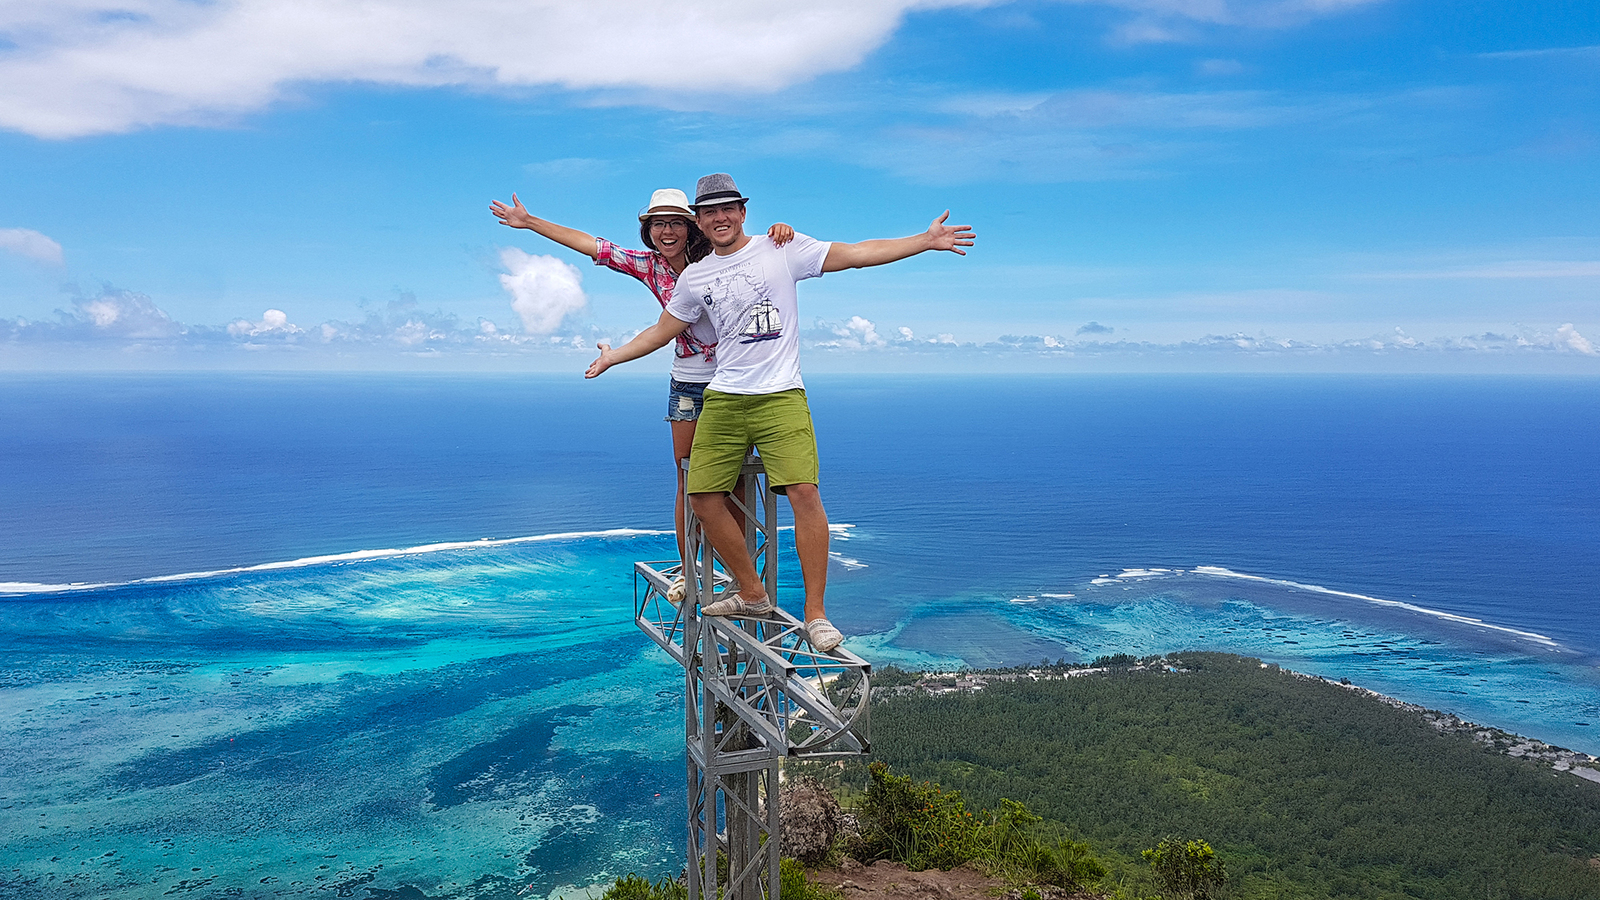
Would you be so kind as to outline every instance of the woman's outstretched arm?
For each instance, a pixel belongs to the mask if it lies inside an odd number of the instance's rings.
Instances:
[[[594,237],[580,230],[561,225],[533,216],[523,206],[514,192],[511,207],[492,200],[490,211],[506,226],[530,230],[594,259],[597,255],[597,243]]]

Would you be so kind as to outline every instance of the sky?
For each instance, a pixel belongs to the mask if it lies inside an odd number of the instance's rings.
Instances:
[[[916,234],[943,210],[979,234],[969,256],[935,252],[880,268],[831,274],[800,288],[806,370],[941,371],[1245,370],[1600,373],[1600,2],[1412,0],[816,0],[806,3],[495,0],[0,0],[0,369],[392,369],[581,371],[597,341],[622,342],[660,314],[645,288],[533,233],[500,227],[487,205],[516,193],[535,214],[637,247],[637,214],[653,190],[728,171],[750,199],[750,232],[780,220],[817,239],[849,241]],[[634,366],[665,372],[666,351]]]

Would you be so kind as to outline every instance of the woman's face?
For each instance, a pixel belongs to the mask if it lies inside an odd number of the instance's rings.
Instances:
[[[681,256],[686,252],[689,235],[689,218],[678,214],[649,217],[649,224],[651,241],[658,252],[669,258]]]

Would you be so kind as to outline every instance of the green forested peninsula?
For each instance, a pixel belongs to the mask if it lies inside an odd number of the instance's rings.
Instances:
[[[898,772],[960,790],[972,806],[1000,809],[1002,797],[1017,800],[1083,838],[1111,860],[1138,860],[1140,851],[1167,837],[1205,839],[1228,864],[1230,896],[1241,898],[1600,898],[1600,785],[1499,753],[1469,734],[1442,733],[1415,711],[1396,708],[1361,693],[1224,654],[1184,653],[1166,660],[1180,671],[1115,669],[1105,675],[1049,680],[990,680],[983,690],[931,695],[921,690],[883,691],[871,714],[875,756]],[[862,784],[866,772],[850,766],[845,781]]]

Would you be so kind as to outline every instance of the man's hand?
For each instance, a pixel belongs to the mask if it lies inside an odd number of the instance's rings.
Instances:
[[[774,246],[781,247],[793,240],[795,233],[792,227],[782,222],[771,225],[767,233]]]
[[[941,250],[966,255],[964,247],[973,247],[976,235],[970,226],[950,226],[945,224],[950,214],[948,210],[932,221],[926,232],[902,238],[870,240],[852,244],[832,242],[824,259],[822,271],[828,272],[882,265],[911,257],[929,250]]]
[[[947,210],[933,221],[927,232],[930,249],[950,251],[962,255],[966,255],[962,247],[972,247],[976,236],[970,226],[949,226],[944,224],[951,213]]]
[[[607,343],[601,342],[596,345],[600,351],[600,356],[587,368],[584,378],[589,379],[597,377],[614,364],[612,347]]]
[[[490,211],[499,219],[501,224],[511,227],[532,229],[534,223],[534,219],[523,206],[515,193],[512,194],[512,205],[508,207],[498,201],[492,201]]]
[[[612,366],[637,359],[663,347],[689,327],[689,323],[674,317],[664,309],[657,322],[640,332],[620,348],[613,349],[609,344],[602,342],[597,344],[601,355],[586,369],[585,378],[590,379],[597,377]]]

